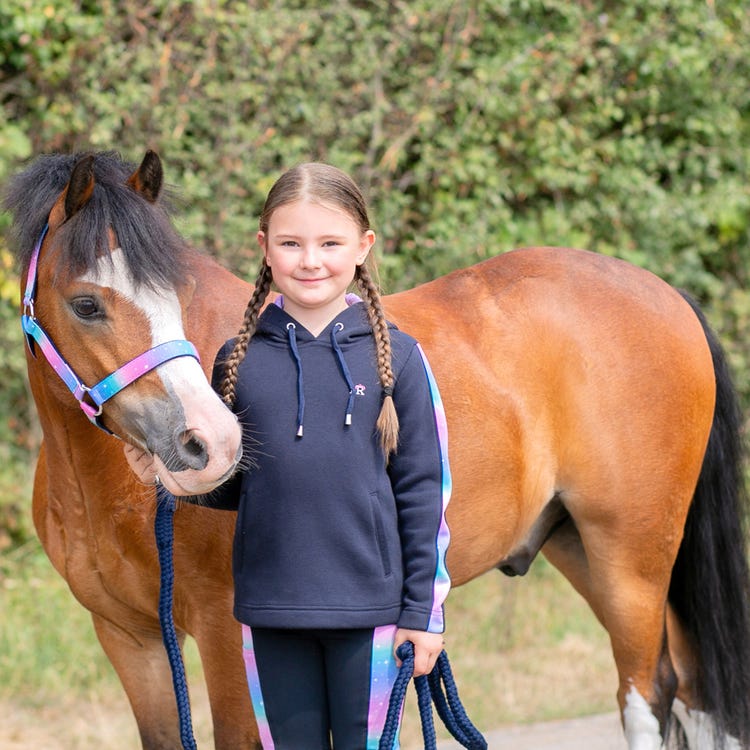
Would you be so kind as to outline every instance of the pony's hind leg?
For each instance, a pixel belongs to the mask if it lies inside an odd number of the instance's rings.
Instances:
[[[561,571],[588,603],[609,634],[619,679],[618,700],[629,750],[657,750],[662,746],[677,685],[677,679],[666,647],[664,617],[664,609],[670,567],[665,563],[662,575],[644,579],[627,573],[638,568],[634,562],[618,561],[611,538],[608,549],[596,552],[593,566],[573,520],[569,519],[552,534],[542,551],[550,562]]]
[[[614,550],[610,548],[608,561],[600,557],[606,550],[597,550],[589,559],[594,584],[592,594],[600,603],[604,625],[609,634],[619,677],[618,698],[626,737],[630,750],[657,750],[665,739],[672,705],[677,688],[677,677],[670,658],[666,642],[665,609],[671,563],[667,560],[656,562],[648,555],[642,556],[634,550]],[[654,549],[655,557],[662,558],[662,554]],[[595,555],[597,560],[592,564],[591,560]]]
[[[136,720],[143,750],[180,750],[182,746],[179,729],[179,723],[168,658],[164,648],[157,622],[154,629],[142,629],[127,631],[121,626],[93,613],[92,617],[98,638],[106,654],[116,670],[125,690]]]
[[[679,723],[684,736],[683,741],[678,750],[703,750],[707,748],[723,748],[723,750],[739,750],[741,746],[736,739],[722,732],[712,714],[700,709],[702,703],[698,681],[700,668],[697,657],[695,640],[688,633],[671,605],[667,609],[667,621],[668,641],[671,658],[678,676],[678,691],[672,709],[675,718]]]

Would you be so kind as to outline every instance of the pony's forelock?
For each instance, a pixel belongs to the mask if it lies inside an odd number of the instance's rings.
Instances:
[[[95,153],[94,168],[95,188],[89,202],[56,232],[53,239],[55,251],[60,254],[57,265],[66,275],[79,274],[94,267],[98,258],[109,250],[110,240],[109,231],[113,231],[126,259],[131,275],[136,283],[167,285],[177,285],[184,276],[184,259],[187,246],[172,225],[170,218],[169,195],[150,203],[125,183],[138,166],[124,160],[114,151]],[[24,170],[9,180],[4,191],[3,206],[13,217],[9,243],[21,267],[26,267],[51,210],[68,181],[76,163],[83,154],[41,155]]]

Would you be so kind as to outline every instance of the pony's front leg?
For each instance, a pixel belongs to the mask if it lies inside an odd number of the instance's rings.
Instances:
[[[103,649],[114,667],[123,685],[136,720],[143,750],[178,750],[182,748],[176,702],[168,659],[161,637],[158,621],[154,623],[154,629],[128,630],[96,614],[92,614],[95,630]]]
[[[226,609],[218,608],[211,611],[205,611],[197,623],[197,629],[192,634],[198,646],[210,702],[213,721],[215,745],[216,750],[261,750],[261,744],[248,689],[242,650],[242,638],[240,624],[230,616],[221,616],[226,611],[230,611],[230,604]]]

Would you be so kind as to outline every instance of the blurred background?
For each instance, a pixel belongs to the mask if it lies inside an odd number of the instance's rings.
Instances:
[[[368,197],[384,291],[400,290],[517,247],[540,244],[582,247],[643,265],[698,298],[728,351],[745,407],[750,397],[750,291],[746,284],[750,262],[750,7],[745,0],[632,0],[627,3],[586,0],[441,0],[294,2],[126,0],[4,0],[0,8],[0,184],[41,153],[112,149],[136,163],[148,147],[158,151],[176,196],[178,229],[193,243],[247,279],[255,277],[257,218],[267,190],[282,171],[302,160],[328,161],[352,173]],[[31,478],[40,435],[26,383],[23,344],[18,320],[19,272],[7,243],[8,214],[0,214],[0,697],[16,701],[14,710],[53,710],[61,695],[97,700],[120,700],[115,682],[93,640],[87,621],[39,551],[29,516]],[[471,642],[463,663],[477,695],[494,694],[493,722],[613,710],[615,683],[606,638],[573,593],[542,560],[533,568],[531,586],[493,576],[456,592],[453,607]],[[544,706],[533,672],[543,663],[568,670],[568,683]],[[528,657],[530,649],[549,649],[543,659]],[[572,677],[584,663],[599,670]]]

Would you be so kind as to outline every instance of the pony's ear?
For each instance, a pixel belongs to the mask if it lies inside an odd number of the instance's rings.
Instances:
[[[163,170],[161,161],[158,155],[153,150],[148,150],[145,155],[142,162],[136,171],[128,178],[127,183],[131,188],[142,195],[147,200],[152,203],[156,201],[162,186],[163,178]]]
[[[64,204],[65,220],[69,219],[85,206],[92,196],[95,185],[93,163],[94,165],[94,154],[86,154],[77,161],[73,169],[66,191]]]

